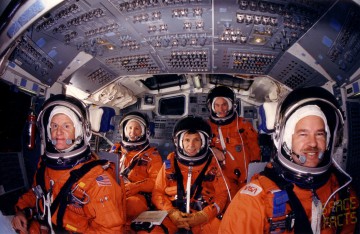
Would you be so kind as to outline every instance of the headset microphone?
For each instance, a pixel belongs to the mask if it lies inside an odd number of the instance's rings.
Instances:
[[[297,154],[294,152],[291,153],[293,154],[297,157],[298,157],[299,160],[301,164],[304,164],[305,163],[307,159],[306,156]]]
[[[298,156],[298,158],[301,163],[302,164],[304,164],[305,163],[307,159],[306,156],[302,155],[299,155],[294,152],[292,152],[297,158]],[[323,160],[324,152],[319,152],[318,158],[321,162],[322,158]]]
[[[70,139],[66,139],[66,144],[68,145],[70,145],[74,142]],[[50,141],[53,143],[51,144],[56,145],[57,144],[57,140],[55,139],[54,139]]]

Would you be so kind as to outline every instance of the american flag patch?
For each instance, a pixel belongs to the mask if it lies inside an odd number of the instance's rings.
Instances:
[[[98,186],[110,186],[112,185],[110,180],[108,176],[104,174],[101,175],[96,178],[96,183],[97,181]]]

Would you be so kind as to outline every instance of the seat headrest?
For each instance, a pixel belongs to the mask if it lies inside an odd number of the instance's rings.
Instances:
[[[93,106],[89,108],[90,116],[91,127],[92,131],[97,132],[106,132],[110,130],[114,130],[115,129],[111,122],[112,117],[115,116],[115,111],[114,109],[110,107],[105,107]]]
[[[261,124],[259,125],[259,129],[266,133],[271,133],[274,129],[276,112],[278,103],[276,102],[264,102],[259,108],[259,112],[261,120]]]

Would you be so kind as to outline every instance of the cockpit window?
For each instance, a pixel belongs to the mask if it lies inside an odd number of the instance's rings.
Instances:
[[[249,89],[254,81],[251,77],[250,77],[246,79],[236,76],[234,76],[223,74],[213,74],[215,75],[210,75],[210,83],[216,85],[224,85],[239,90],[245,90],[245,91],[249,90]]]
[[[178,115],[180,116],[184,114],[185,112],[185,96],[181,95],[183,96],[168,97],[159,99],[159,114],[162,115]]]
[[[154,76],[148,78],[145,80],[141,80],[141,81],[145,86],[151,90],[158,90],[160,89],[172,87],[179,86],[187,84],[186,78],[182,75],[170,74],[166,74],[168,75],[152,75]]]

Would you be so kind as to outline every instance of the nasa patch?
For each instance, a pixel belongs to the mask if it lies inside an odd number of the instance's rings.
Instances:
[[[257,196],[262,190],[263,189],[259,186],[255,184],[251,183],[249,184],[247,184],[240,192],[240,193],[245,194],[247,194],[251,196]]]

